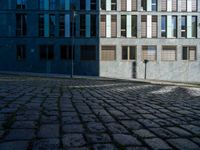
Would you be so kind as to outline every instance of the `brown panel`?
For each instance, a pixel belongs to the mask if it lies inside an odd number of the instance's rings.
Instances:
[[[161,0],[161,11],[167,11],[167,0]]]
[[[172,0],[172,11],[177,11],[177,0]]]
[[[106,35],[106,15],[101,15],[101,19],[100,30],[101,28],[100,33],[101,37],[105,37]]]
[[[187,0],[181,0],[181,11],[187,11]]]
[[[132,0],[132,11],[137,11],[137,0]]]
[[[101,51],[101,60],[106,61],[111,61],[116,60],[116,46],[102,46]]]
[[[155,38],[157,37],[157,16],[152,16],[152,37]]]
[[[142,49],[142,59],[145,60],[145,59],[151,61],[155,61],[156,59],[156,46],[143,46]]]
[[[127,0],[121,0],[121,9],[122,11],[126,11],[127,9]]]
[[[175,61],[176,59],[177,52],[176,47],[177,46],[163,46],[162,54],[160,55],[162,55],[161,58],[163,61]]]
[[[146,16],[142,16],[141,21],[141,37],[143,37],[143,38],[147,36],[147,19],[146,21],[147,17]]]
[[[190,47],[189,48],[189,60],[196,60],[196,47],[194,46]]]
[[[111,37],[116,37],[117,35],[117,16],[116,15],[112,15],[111,18]]]
[[[197,0],[192,0],[192,10],[193,12],[197,11]]]

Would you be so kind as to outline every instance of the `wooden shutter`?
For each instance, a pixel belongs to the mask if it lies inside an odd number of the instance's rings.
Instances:
[[[177,0],[172,0],[172,11],[177,11]]]
[[[181,3],[181,11],[187,11],[187,0],[182,0]]]
[[[127,9],[127,0],[121,0],[121,11],[126,11]]]
[[[191,46],[190,48],[189,46],[189,60],[196,60],[196,47],[195,46]]]
[[[157,37],[157,16],[152,16],[152,37],[155,38]]]
[[[111,18],[111,37],[116,37],[117,35],[117,16],[116,15],[112,15]]]
[[[142,48],[142,52],[143,60],[146,60],[144,59],[151,61],[155,61],[156,59],[156,46],[143,46]]]
[[[143,37],[143,38],[147,36],[147,17],[146,16],[142,16],[141,21],[141,37]]]
[[[101,30],[100,29],[101,34],[100,32],[101,37],[106,37],[106,15],[101,15],[101,22],[100,26]]]
[[[176,59],[176,53],[177,49],[176,51],[176,46],[163,46],[163,49],[161,54],[162,56],[162,60],[165,61],[175,61]]]
[[[192,0],[192,10],[193,12],[197,11],[197,0]]]
[[[116,60],[116,46],[102,46],[101,53],[101,60],[106,61],[111,61]]]
[[[137,0],[132,0],[132,11],[137,11]]]
[[[161,11],[167,11],[167,0],[161,0]]]

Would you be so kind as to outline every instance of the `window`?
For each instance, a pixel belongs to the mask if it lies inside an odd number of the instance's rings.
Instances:
[[[81,37],[85,36],[86,32],[86,26],[85,17],[86,19],[85,15],[81,14],[80,17],[80,36],[83,36]]]
[[[122,37],[126,37],[126,15],[122,15],[121,18],[121,35]]]
[[[81,56],[81,60],[92,61],[96,60],[96,46],[90,45],[91,46],[85,45],[84,46],[80,46]]]
[[[17,0],[16,3],[16,8],[19,9],[25,9],[26,7],[26,0]]]
[[[80,10],[85,10],[86,8],[86,0],[80,0]]]
[[[50,36],[53,37],[55,36],[55,25],[56,27],[55,15],[50,15],[49,20],[49,24]]]
[[[197,37],[197,16],[192,16],[192,37],[195,38]]]
[[[96,35],[96,15],[91,15],[91,36],[95,37]]]
[[[117,0],[111,0],[111,10],[117,10]]]
[[[172,29],[173,27],[172,31],[172,35],[175,39],[177,36],[177,16],[172,16]]]
[[[22,36],[27,34],[27,16],[24,14],[16,14],[16,35],[18,36]]]
[[[157,38],[157,16],[152,16],[152,38]]]
[[[157,49],[156,46],[142,46],[142,60],[156,61],[156,57],[157,59],[156,54]]]
[[[122,46],[122,60],[136,60],[136,46]]]
[[[96,10],[96,0],[91,0],[91,10]]]
[[[127,9],[127,0],[121,0],[121,11],[126,11]]]
[[[132,11],[137,11],[137,0],[132,0]]]
[[[18,61],[22,61],[25,60],[26,56],[26,49],[25,45],[17,45],[16,48],[16,57]]]
[[[167,0],[161,0],[161,11],[167,11]]]
[[[39,36],[43,37],[44,35],[44,15],[39,15],[39,29],[38,27],[39,31]]]
[[[167,37],[167,16],[162,16],[161,21],[161,36],[163,37]]]
[[[72,46],[68,45],[62,45],[60,48],[60,58],[63,60],[71,60],[72,56]]]
[[[152,0],[152,11],[157,11],[157,0]]]
[[[60,0],[60,9],[63,10],[65,9],[65,0]]]
[[[101,19],[100,28],[101,29],[100,32],[101,37],[106,37],[106,15],[101,15]]]
[[[187,17],[185,16],[181,16],[181,37],[185,37],[186,39],[187,35]]]
[[[41,45],[39,46],[40,54],[40,59],[43,60],[53,60],[54,58],[54,50],[53,45]]]
[[[161,59],[164,61],[175,61],[177,58],[177,50],[176,46],[163,46],[162,48]]]
[[[181,10],[182,12],[186,12],[187,10],[187,0],[181,0]]]
[[[117,37],[117,15],[111,15],[111,37]]]
[[[59,23],[59,35],[62,37],[66,36],[65,35],[65,16],[63,13],[61,16],[60,14]]]
[[[141,11],[147,11],[147,0],[141,0]]]
[[[137,16],[136,15],[132,15],[132,37],[137,37]]]
[[[193,61],[197,59],[196,56],[196,46],[183,46],[182,51],[182,60],[188,60]]]
[[[141,16],[141,36],[142,38],[146,38],[147,36],[147,16]]]
[[[192,11],[195,12],[197,11],[197,7],[198,5],[197,0],[192,0]]]
[[[105,45],[101,47],[101,60],[104,61],[112,61],[116,60],[116,46],[110,45]]]
[[[101,0],[101,10],[106,10],[106,0]]]
[[[55,10],[56,8],[56,0],[49,0],[49,9],[51,10]]]
[[[44,0],[39,0],[39,9],[42,10],[44,9]]]

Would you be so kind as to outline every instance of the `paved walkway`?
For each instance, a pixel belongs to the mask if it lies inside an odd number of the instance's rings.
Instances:
[[[157,150],[161,149],[200,150],[200,89],[197,88],[160,85],[156,85],[107,80],[72,79],[60,79],[14,76],[10,76],[0,75],[0,150],[55,150],[59,149],[82,150],[92,149],[99,150],[125,149],[130,150]]]

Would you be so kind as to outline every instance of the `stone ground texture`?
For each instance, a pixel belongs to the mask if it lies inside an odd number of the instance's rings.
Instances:
[[[0,75],[0,150],[60,150],[64,149],[75,150],[113,150],[117,149],[138,150],[168,150],[172,149],[179,150],[200,150],[200,88],[159,85],[114,80],[82,79],[65,79],[13,76]]]

